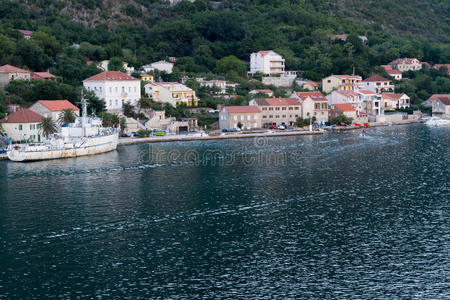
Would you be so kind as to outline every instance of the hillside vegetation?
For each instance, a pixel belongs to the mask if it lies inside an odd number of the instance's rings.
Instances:
[[[142,0],[29,0],[25,1],[3,0],[0,4],[0,64],[10,64],[36,71],[48,70],[62,78],[63,83],[76,86],[81,84],[81,80],[98,72],[95,66],[87,65],[85,61],[97,61],[114,58],[122,59],[135,67],[172,56],[177,57],[176,72],[171,79],[176,80],[179,73],[214,73],[238,82],[242,77],[243,73],[223,66],[218,60],[232,55],[246,63],[251,52],[271,48],[285,57],[287,69],[305,71],[305,76],[312,80],[318,80],[327,75],[351,73],[354,68],[356,73],[366,77],[377,71],[377,67],[399,57],[413,57],[432,63],[450,63],[449,26],[449,1],[431,0],[387,0],[383,1],[365,0],[233,0],[212,2],[201,0],[192,3],[185,1],[172,8],[162,1]],[[349,34],[347,41],[331,40],[329,34]],[[31,40],[25,40],[17,29],[33,30]],[[357,36],[365,36],[369,39],[366,45]]]

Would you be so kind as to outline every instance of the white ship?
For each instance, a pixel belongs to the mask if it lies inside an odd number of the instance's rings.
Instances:
[[[11,144],[8,148],[7,155],[10,160],[19,162],[55,159],[76,157],[81,156],[98,154],[114,150],[117,148],[120,128],[116,128],[102,127],[102,119],[87,117],[86,101],[82,98],[82,117],[78,117],[75,122],[61,128],[61,132],[52,136],[44,143]]]

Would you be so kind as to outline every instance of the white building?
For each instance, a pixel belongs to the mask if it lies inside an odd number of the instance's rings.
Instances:
[[[432,112],[433,116],[436,116],[442,118],[450,119],[450,97],[438,97],[432,104]]]
[[[80,114],[80,109],[67,100],[39,100],[31,106],[29,109],[45,117],[51,117],[53,121],[57,123],[62,111],[65,109],[72,109],[77,118]]]
[[[196,78],[196,80],[200,86],[205,87],[212,88],[216,88],[218,89],[217,93],[220,94],[226,94],[227,90],[227,82],[224,80],[206,80],[203,78]]]
[[[422,69],[422,65],[418,59],[414,58],[400,58],[393,61],[388,64],[392,69],[396,69],[402,72],[409,71],[409,70],[414,71],[416,71]]]
[[[254,74],[258,72],[271,75],[276,74],[285,74],[285,61],[282,56],[278,54],[271,50],[266,51],[261,51],[251,54],[250,59],[250,70],[249,74]]]
[[[394,86],[390,80],[378,75],[374,75],[362,81],[362,87],[363,89],[373,91],[377,93],[388,92],[393,92],[394,90]]]
[[[100,73],[84,80],[83,85],[86,89],[95,93],[98,98],[104,101],[107,110],[121,110],[124,103],[129,103],[134,106],[136,105],[141,97],[141,93],[140,80],[118,71],[109,71]]]
[[[122,62],[122,66],[128,75],[130,75],[135,71],[134,67],[130,66],[128,66],[128,63],[124,62]],[[109,60],[104,60],[100,62],[98,66],[101,70],[108,71],[109,71]]]
[[[362,109],[366,114],[371,115],[380,115],[384,114],[384,106],[382,97],[377,93],[373,91],[361,89],[356,92],[360,95],[360,97],[362,105]]]
[[[241,129],[254,129],[261,128],[261,113],[260,109],[256,106],[223,106],[219,113],[219,125],[220,129],[229,129],[241,127]]]
[[[410,98],[408,95],[400,93],[382,93],[381,96],[383,100],[384,104],[384,110],[393,110],[401,108],[406,108],[410,107]]]
[[[169,74],[171,74],[173,71],[174,64],[170,62],[167,62],[162,60],[157,62],[156,62],[142,66],[142,68],[146,74],[147,72],[158,70],[159,71],[163,71]]]
[[[196,96],[195,91],[188,87],[180,83],[176,82],[154,82],[147,84],[144,88],[146,93],[153,101],[158,102],[165,103],[169,103],[174,106],[178,104],[184,103],[188,106],[198,106],[198,99]]]
[[[356,114],[359,116],[362,113],[363,109],[362,100],[361,102],[360,94],[354,91],[350,90],[333,90],[327,97],[329,105],[342,104],[351,104],[353,108],[357,109],[356,110]]]

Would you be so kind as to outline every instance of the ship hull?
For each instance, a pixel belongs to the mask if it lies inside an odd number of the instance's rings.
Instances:
[[[32,147],[25,151],[21,149],[18,150],[13,148],[8,153],[8,158],[13,161],[23,162],[26,161],[33,161],[57,159],[70,158],[89,155],[94,155],[116,150],[118,142],[118,133],[105,136],[89,137],[83,145],[78,147],[74,146],[69,148],[55,149],[33,151]]]

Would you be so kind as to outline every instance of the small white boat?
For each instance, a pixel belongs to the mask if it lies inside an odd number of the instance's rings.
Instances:
[[[429,126],[434,126],[434,127],[450,125],[450,119],[444,119],[436,117],[433,117],[424,123]]]

